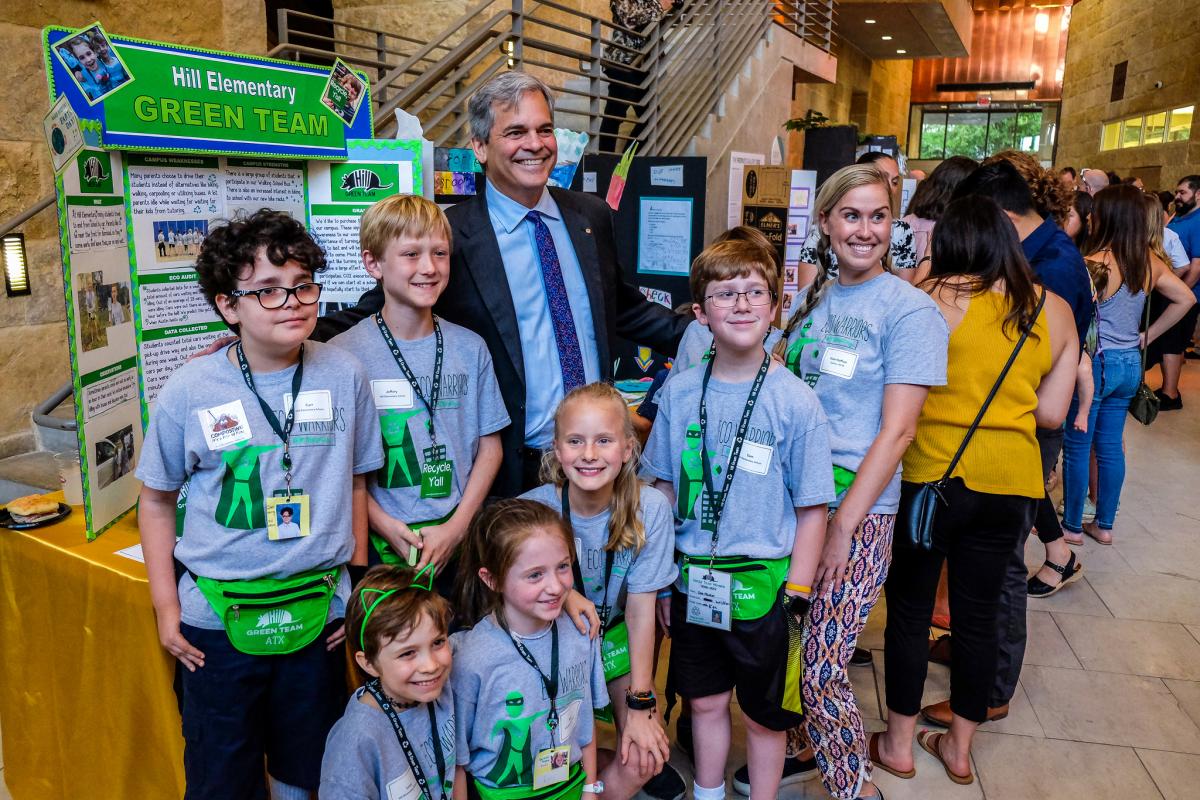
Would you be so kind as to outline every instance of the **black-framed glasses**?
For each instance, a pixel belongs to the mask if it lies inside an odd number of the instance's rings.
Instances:
[[[234,290],[228,293],[232,297],[238,297],[255,296],[263,309],[272,310],[280,308],[286,305],[290,296],[294,295],[299,303],[303,305],[310,305],[318,302],[322,289],[322,283],[308,282],[291,288],[281,287],[266,287],[254,290]]]
[[[734,308],[739,298],[745,296],[750,306],[761,306],[770,305],[774,299],[774,292],[768,289],[756,288],[742,292],[737,292],[730,290],[719,291],[705,297],[705,300],[711,300],[714,307],[723,309]]]

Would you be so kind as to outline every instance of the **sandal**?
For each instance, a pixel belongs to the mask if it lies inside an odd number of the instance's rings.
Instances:
[[[1029,597],[1042,598],[1051,596],[1082,576],[1082,565],[1077,563],[1076,555],[1072,552],[1066,565],[1056,564],[1048,560],[1044,561],[1043,567],[1048,567],[1059,574],[1060,578],[1057,584],[1051,585],[1041,580],[1035,575],[1028,578],[1027,585],[1027,593]]]
[[[964,775],[953,772],[944,759],[940,750],[940,743],[945,734],[928,730],[920,732],[917,738],[918,744],[941,764],[950,780],[959,785],[968,785],[974,783],[974,775],[970,772]]]
[[[875,766],[901,779],[912,779],[916,774],[915,767],[907,771],[900,771],[886,765],[881,759],[878,752],[878,738],[881,734],[877,732],[869,734],[868,741],[868,754],[871,761]]]
[[[1112,531],[1093,526],[1085,525],[1083,533],[1101,545],[1109,546],[1113,544],[1113,540]]]
[[[1084,544],[1084,538],[1082,532],[1074,532],[1063,528],[1063,539],[1067,545],[1077,547],[1082,547]]]

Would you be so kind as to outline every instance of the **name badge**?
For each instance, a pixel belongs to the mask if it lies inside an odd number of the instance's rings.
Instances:
[[[209,449],[215,451],[236,443],[250,439],[252,435],[241,400],[236,400],[229,403],[203,410],[197,412]]]
[[[743,441],[742,448],[740,452],[737,468],[751,474],[763,476],[768,474],[773,454],[773,447],[747,441]]]
[[[386,784],[386,800],[418,800],[422,795],[418,782],[406,765],[405,773],[399,777]]]
[[[689,570],[687,612],[686,621],[693,624],[729,631],[731,616],[731,574],[693,564]]]
[[[852,351],[831,347],[827,347],[822,357],[819,369],[821,373],[833,375],[845,379],[853,378],[860,355]]]
[[[290,498],[285,490],[276,490],[273,496],[267,499],[265,504],[268,538],[273,541],[303,538],[310,535],[310,498],[301,490],[293,489]]]
[[[411,384],[407,380],[399,379],[382,379],[371,381],[371,389],[376,409],[408,409],[414,406],[414,395]]]
[[[310,390],[299,393],[296,400],[295,422],[331,422],[333,418],[331,392],[327,390]],[[283,408],[285,416],[291,409],[292,401],[290,393],[285,393],[283,397]]]
[[[540,789],[563,782],[569,777],[570,763],[570,745],[562,745],[561,746],[548,748],[539,751],[535,758],[533,773],[533,789]]]

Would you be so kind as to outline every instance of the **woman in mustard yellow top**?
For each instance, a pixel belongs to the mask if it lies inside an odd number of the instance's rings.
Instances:
[[[927,669],[928,627],[942,563],[947,561],[953,642],[950,704],[954,719],[947,734],[923,732],[917,742],[942,762],[949,777],[957,783],[971,783],[970,742],[976,728],[985,718],[998,662],[997,609],[1007,562],[1020,535],[1030,529],[1044,487],[1035,427],[1061,426],[1070,402],[1078,356],[1078,342],[1071,310],[1064,300],[1048,292],[1041,312],[1034,315],[1043,288],[1035,284],[1013,226],[991,198],[970,196],[952,202],[935,229],[932,244],[932,273],[925,285],[951,327],[946,385],[931,387],[903,464],[903,479],[892,566],[885,585],[888,610],[885,644],[888,727],[872,755],[876,765],[903,778],[913,776],[912,740]],[[932,551],[906,547],[905,507],[919,483],[940,480],[1024,330],[1030,334],[955,469],[936,518]]]

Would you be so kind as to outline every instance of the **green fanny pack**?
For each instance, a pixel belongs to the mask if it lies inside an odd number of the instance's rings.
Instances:
[[[602,658],[606,683],[630,673],[631,668],[629,650],[629,639],[627,626],[623,614],[612,621],[603,636],[602,645]]]
[[[731,575],[731,613],[734,620],[745,621],[756,620],[766,615],[776,602],[779,590],[786,580],[791,558],[765,559],[752,559],[741,556],[720,556],[712,559],[708,556],[693,556],[683,555],[681,569],[684,586],[688,585],[690,568],[694,565],[707,569],[711,560],[713,569]]]
[[[395,551],[387,540],[380,535],[372,531],[368,536],[382,563],[392,566],[405,564],[409,564],[408,559],[403,558]],[[427,527],[441,524],[447,521],[457,509],[456,507],[441,518],[420,522],[408,523],[408,527],[414,531]],[[415,565],[415,560],[409,565]]]
[[[240,652],[251,655],[283,655],[302,649],[318,637],[324,628],[339,579],[341,567],[303,573],[287,579],[266,579],[223,581],[192,575],[196,584],[221,620],[231,644]]]
[[[534,789],[530,786],[489,787],[474,779],[474,786],[482,800],[581,800],[585,778],[584,773],[580,763],[572,764],[568,778],[564,782],[540,789]]]
[[[854,481],[856,476],[856,472],[836,465],[833,465],[833,475],[836,497],[841,500]]]

